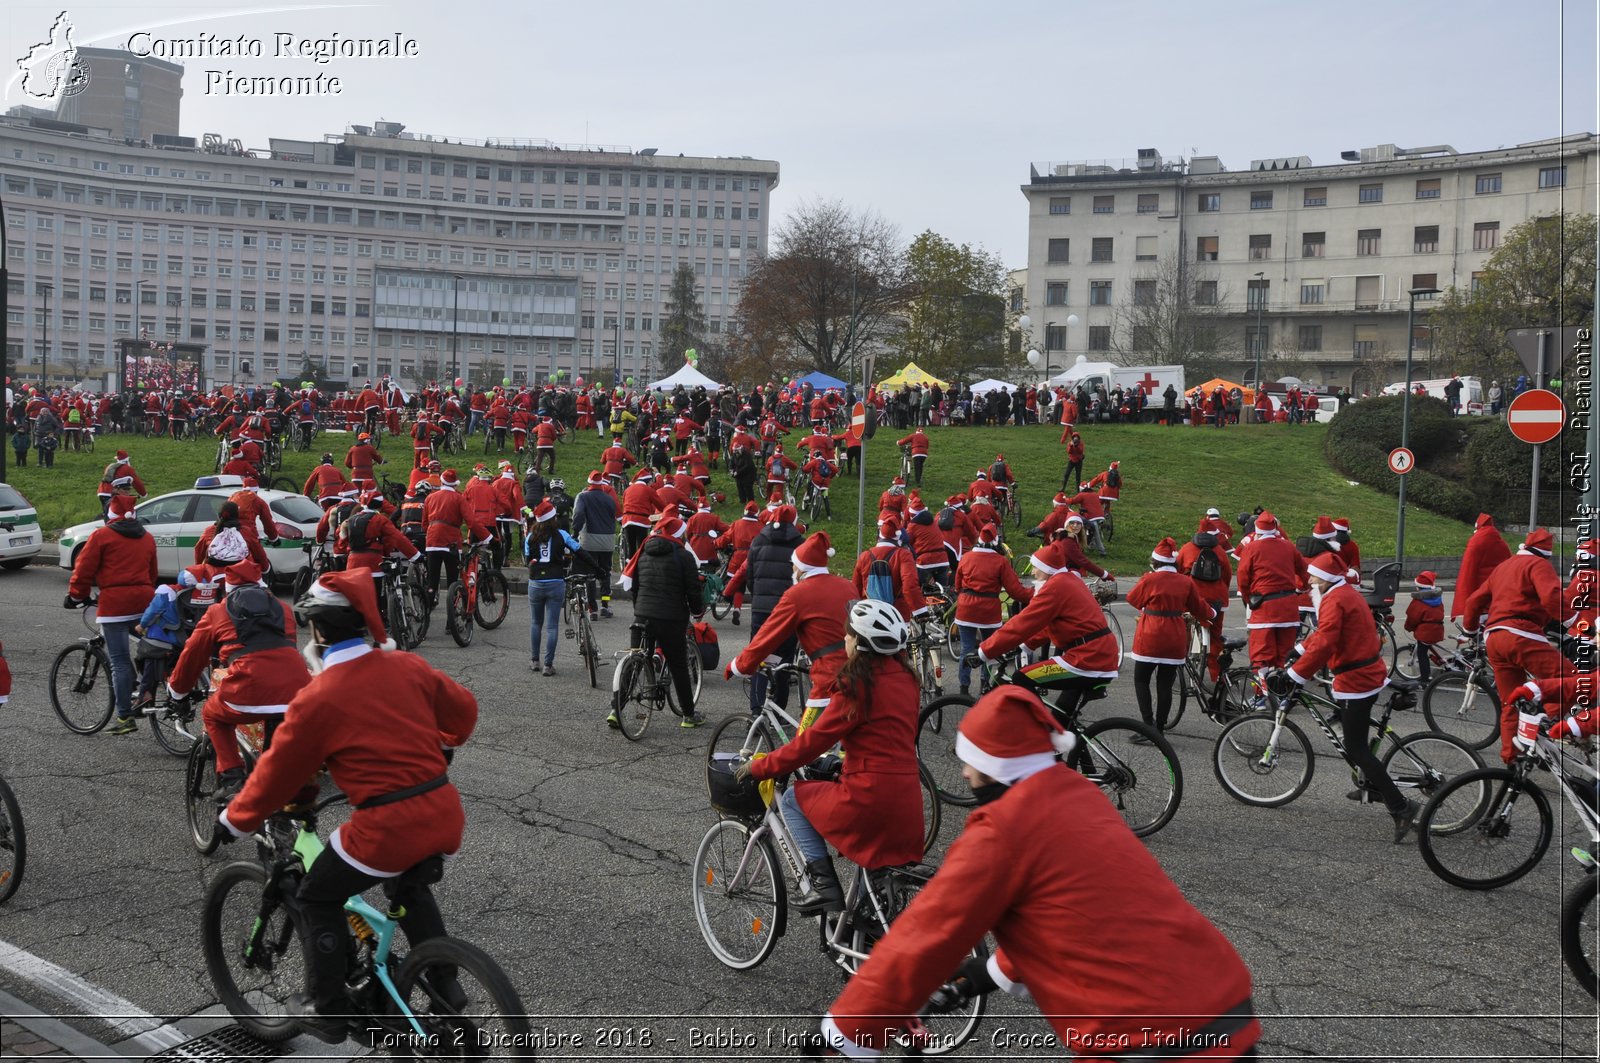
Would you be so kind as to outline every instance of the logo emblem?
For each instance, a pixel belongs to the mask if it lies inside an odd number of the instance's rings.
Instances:
[[[67,11],[62,11],[53,23],[48,39],[32,46],[26,55],[16,62],[23,72],[21,86],[25,94],[37,100],[54,101],[79,94],[87,88],[90,78],[88,67],[82,60],[73,41],[73,25]]]

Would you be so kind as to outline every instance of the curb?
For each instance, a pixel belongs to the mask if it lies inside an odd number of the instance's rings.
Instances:
[[[119,1060],[130,1059],[144,1059],[143,1055],[133,1057],[127,1056],[77,1030],[58,1019],[42,1013],[32,1006],[4,991],[0,991],[0,1015],[9,1020],[49,1046],[60,1050],[63,1055],[50,1052],[16,1053],[14,1048],[7,1046],[9,1055],[15,1054],[20,1058],[69,1058]]]

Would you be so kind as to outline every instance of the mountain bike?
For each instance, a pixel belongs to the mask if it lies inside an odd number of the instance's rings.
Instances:
[[[384,577],[387,630],[401,650],[413,650],[426,639],[431,615],[421,581],[416,576],[412,562],[390,558],[381,563]]]
[[[0,776],[0,903],[7,901],[20,886],[26,863],[26,835],[20,806],[11,787]]]
[[[1425,688],[1422,700],[1422,711],[1430,729],[1457,735],[1476,749],[1488,749],[1500,739],[1501,705],[1492,667],[1488,661],[1482,635],[1458,637],[1458,649],[1444,662],[1446,668],[1434,675]]]
[[[594,606],[589,597],[589,577],[585,575],[569,575],[566,579],[566,595],[561,609],[565,638],[576,639],[579,655],[583,659],[588,672],[591,688],[596,688],[599,651],[590,616]]]
[[[1112,717],[1086,724],[1081,720],[1082,706],[1068,716],[1051,704],[1055,717],[1076,740],[1073,750],[1060,759],[1102,789],[1137,836],[1151,836],[1171,821],[1180,804],[1183,792],[1183,774],[1179,758],[1166,738],[1152,727],[1136,719]],[[977,699],[960,694],[938,699],[921,710],[916,744],[919,761],[928,769],[943,803],[964,807],[974,806],[977,801],[961,772],[962,763],[955,749],[961,720]],[[968,666],[988,671],[990,686],[1021,684],[1050,705],[1050,687],[1034,687],[1014,674],[1020,656],[1016,652],[984,665],[974,654]],[[1097,695],[1105,696],[1101,685]]]
[[[1532,752],[1521,752],[1509,767],[1492,767],[1459,776],[1432,796],[1417,821],[1419,849],[1426,865],[1442,880],[1464,889],[1493,890],[1520,879],[1535,867],[1550,845],[1555,825],[1549,800],[1533,777],[1536,770],[1544,769],[1552,775],[1576,813],[1578,828],[1587,831],[1591,844],[1600,844],[1600,814],[1597,810],[1600,782],[1588,744],[1556,743],[1542,729]],[[1527,712],[1538,712],[1537,706],[1522,702],[1518,707]]]
[[[492,630],[502,624],[509,610],[509,588],[504,574],[495,567],[487,543],[473,545],[467,552],[460,579],[451,583],[446,593],[446,629],[459,646],[465,647],[471,644],[475,625]]]
[[[935,612],[926,619],[914,620],[907,648],[911,669],[919,684],[920,703],[925,706],[944,695],[942,652],[948,644],[948,627],[944,625],[940,616]],[[942,587],[936,585],[932,595],[943,603]]]
[[[804,892],[811,887],[798,844],[784,822],[776,800],[765,805],[755,782],[733,783],[734,755],[718,754],[706,765],[718,818],[704,836],[695,855],[692,883],[694,914],[706,945],[718,961],[734,970],[750,970],[766,961],[788,929],[788,889]],[[841,871],[850,878],[842,912],[818,915],[820,949],[847,977],[855,973],[895,919],[930,880],[935,869],[922,865],[866,869],[841,859]],[[920,1011],[909,1032],[898,1038],[902,1046],[925,1055],[946,1055],[968,1044],[986,1009],[982,996],[968,998],[948,982]],[[796,774],[801,778],[826,778],[830,767],[809,767]],[[969,955],[984,956],[981,943]],[[773,790],[786,789],[786,781],[779,780]]]
[[[191,843],[201,855],[210,855],[222,843],[218,831],[222,829],[217,821],[218,805],[215,798],[219,786],[215,750],[208,735],[202,731],[198,741],[190,751],[185,768],[184,793],[186,820],[189,826]],[[251,772],[264,749],[266,740],[265,722],[234,726],[233,731],[246,774]]]
[[[829,499],[829,489],[824,486],[820,486],[808,479],[806,485],[801,507],[808,515],[809,521],[813,523],[822,518],[832,519],[831,506]]]
[[[612,708],[624,737],[637,742],[643,735],[653,714],[668,710],[680,716],[685,715],[684,709],[677,704],[676,690],[664,655],[645,631],[643,624],[635,623],[631,628],[640,638],[640,646],[613,654],[621,663],[614,673],[612,685]],[[687,655],[692,691],[697,701],[701,691],[701,668],[699,654],[691,636],[686,631]]]
[[[732,599],[722,596],[729,575],[728,567],[732,554],[731,544],[725,547],[719,546],[718,561],[702,565],[700,570],[704,581],[704,595],[710,612],[715,619],[721,620],[727,617],[732,608]]]
[[[1115,579],[1108,579],[1086,580],[1096,601],[1100,605],[1105,624],[1116,637],[1120,654],[1126,646],[1120,621],[1109,606],[1121,598]]]
[[[1218,679],[1211,680],[1209,664],[1210,628],[1189,621],[1189,650],[1179,674],[1168,720],[1168,729],[1175,727],[1191,700],[1197,702],[1205,715],[1218,724],[1225,724],[1249,711],[1259,697],[1265,705],[1263,690],[1256,675],[1249,666],[1233,666],[1233,652],[1245,647],[1248,640],[1244,638],[1225,639],[1218,657]]]
[[[1346,752],[1342,735],[1333,725],[1339,714],[1335,702],[1301,686],[1278,700],[1275,708],[1238,717],[1224,727],[1214,743],[1212,762],[1216,778],[1230,797],[1255,807],[1278,807],[1292,802],[1308,788],[1314,773],[1315,757],[1307,734],[1288,717],[1294,706],[1302,705],[1342,758]],[[1393,712],[1414,705],[1416,685],[1400,679],[1390,685],[1390,694],[1380,718],[1374,722],[1370,749],[1375,756],[1385,746],[1389,747],[1380,759],[1384,771],[1401,791],[1424,802],[1443,790],[1450,781],[1483,767],[1474,749],[1452,735],[1427,730],[1401,737],[1388,725]],[[1350,795],[1364,803],[1374,795],[1355,768],[1349,769],[1357,789]]]
[[[427,940],[402,955],[394,946],[401,915],[393,899],[412,886],[426,887],[441,877],[444,863],[435,856],[383,884],[389,904],[380,909],[356,895],[344,904],[349,924],[347,989],[358,1014],[351,1016],[351,1032],[407,1058],[534,1058],[534,1046],[525,1008],[511,982],[491,957],[475,946],[450,936]],[[300,1027],[287,1005],[290,995],[303,991],[312,949],[296,890],[325,845],[316,832],[316,813],[345,797],[338,793],[306,808],[284,810],[268,819],[256,836],[259,858],[224,865],[206,889],[201,916],[203,950],[207,971],[221,1003],[242,1027],[269,1044],[288,1040]]]
[[[1020,497],[1021,491],[1020,483],[1014,480],[1009,485],[995,484],[995,494],[999,496],[997,508],[1000,516],[1002,526],[1006,523],[1011,523],[1014,527],[1021,528],[1023,521],[1023,509]]]
[[[1563,904],[1561,916],[1561,946],[1563,957],[1573,975],[1591,996],[1600,999],[1600,974],[1596,974],[1600,958],[1600,913],[1595,902],[1600,893],[1600,875],[1595,858],[1585,850],[1574,848],[1571,853],[1585,871],[1583,877],[1568,893]]]
[[[333,569],[333,553],[325,543],[309,541],[302,542],[301,550],[307,554],[307,562],[296,572],[291,585],[291,600],[298,601],[322,574]]]

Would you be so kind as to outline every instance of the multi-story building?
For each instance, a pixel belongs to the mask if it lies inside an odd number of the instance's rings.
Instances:
[[[1287,362],[1309,383],[1373,390],[1404,372],[1410,290],[1471,287],[1505,234],[1524,221],[1561,212],[1589,212],[1597,197],[1599,137],[1585,134],[1462,155],[1446,145],[1406,150],[1390,145],[1344,153],[1340,163],[1315,167],[1307,156],[1257,160],[1244,172],[1229,172],[1215,156],[1168,161],[1149,148],[1123,161],[1035,165],[1022,190],[1030,205],[1026,300],[1036,344],[1060,367],[1085,354],[1092,360],[1172,353],[1150,334],[1157,323],[1187,314],[1243,380],[1251,380],[1259,352],[1264,380],[1275,380]],[[1429,302],[1419,297],[1416,358],[1431,356],[1433,332],[1420,322]]]
[[[777,163],[744,157],[706,158],[524,141],[475,142],[409,134],[397,122],[358,127],[314,141],[272,139],[270,152],[250,152],[214,136],[156,147],[99,131],[24,115],[0,118],[0,165],[10,279],[8,352],[14,378],[74,381],[113,373],[118,340],[142,337],[204,346],[206,379],[212,383],[296,377],[305,362],[321,363],[335,380],[390,374],[404,381],[467,373],[532,382],[562,371],[566,378],[657,377],[659,330],[674,271],[681,264],[694,269],[711,333],[730,327],[744,279],[765,245]]]
[[[55,115],[58,120],[108,131],[113,137],[158,142],[160,138],[179,135],[183,66],[163,59],[136,55],[123,50],[92,47],[76,47],[77,60],[89,76],[81,91],[62,96]]]

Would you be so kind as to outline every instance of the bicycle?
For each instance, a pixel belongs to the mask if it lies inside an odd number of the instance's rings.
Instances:
[[[776,800],[766,805],[753,782],[735,783],[732,776],[734,758],[720,754],[707,765],[713,806],[720,816],[703,837],[696,853],[691,884],[695,916],[705,944],[720,963],[734,970],[752,970],[768,958],[787,929],[789,888],[803,892],[811,886],[797,842],[784,822]],[[867,870],[844,861],[846,874],[853,870],[841,913],[819,914],[819,949],[848,976],[854,974],[893,921],[932,877],[933,869],[919,864]],[[967,997],[947,982],[921,1010],[910,1032],[897,1038],[901,1045],[925,1055],[943,1055],[967,1045],[986,1010],[983,996]],[[802,768],[800,777],[825,777],[826,769]],[[985,956],[981,943],[968,955]]]
[[[1103,517],[1100,530],[1102,542],[1108,546],[1113,540],[1115,532],[1113,513],[1114,505],[1106,500],[1103,504]]]
[[[1584,850],[1574,848],[1571,853],[1584,869],[1584,876],[1569,892],[1564,901],[1561,914],[1561,950],[1568,967],[1583,988],[1593,997],[1600,1000],[1600,976],[1597,972],[1597,952],[1600,948],[1600,914],[1595,911],[1596,898],[1600,895],[1600,874],[1596,874],[1596,859]]]
[[[1258,807],[1280,807],[1293,801],[1307,789],[1314,774],[1315,757],[1307,734],[1287,716],[1296,705],[1302,704],[1342,758],[1346,751],[1341,733],[1333,725],[1338,710],[1333,700],[1299,686],[1267,711],[1247,713],[1226,724],[1214,743],[1212,762],[1215,776],[1228,794],[1242,803]],[[1391,684],[1384,711],[1375,723],[1370,747],[1374,756],[1385,744],[1389,747],[1380,760],[1384,771],[1404,794],[1415,790],[1414,796],[1426,802],[1456,777],[1483,767],[1475,751],[1455,736],[1426,730],[1402,738],[1388,725],[1394,710],[1414,704],[1416,686],[1402,680]],[[1357,769],[1349,769],[1357,788],[1354,795],[1364,803],[1373,796]]]
[[[643,624],[635,622],[630,629],[640,636],[640,646],[613,654],[620,662],[612,678],[612,708],[624,737],[636,742],[643,736],[654,713],[669,710],[680,716],[687,715],[677,703],[676,691],[664,655],[645,632]],[[698,700],[701,687],[701,670],[698,649],[686,631],[688,665],[693,696]]]
[[[1218,656],[1218,679],[1212,681],[1209,668],[1210,628],[1190,621],[1189,626],[1189,652],[1180,671],[1168,723],[1169,731],[1181,719],[1190,700],[1196,700],[1207,717],[1219,724],[1226,724],[1249,709],[1264,693],[1257,676],[1248,666],[1233,666],[1233,652],[1248,644],[1245,638],[1224,639],[1222,649]]]
[[[20,806],[13,791],[4,778],[0,776],[0,903],[10,900],[20,886],[26,864],[26,834]]]
[[[307,554],[307,562],[296,572],[291,585],[291,596],[293,601],[297,601],[308,591],[310,587],[323,573],[333,570],[333,557],[331,549],[322,542],[307,541],[302,543],[302,551]]]
[[[831,505],[829,498],[829,488],[818,485],[808,479],[801,507],[808,513],[810,522],[815,522],[825,516],[828,520],[832,520]]]
[[[1518,880],[1534,868],[1547,850],[1553,834],[1554,816],[1548,799],[1532,776],[1541,767],[1554,777],[1578,816],[1578,825],[1587,830],[1592,844],[1600,843],[1600,815],[1595,808],[1600,777],[1590,762],[1590,745],[1554,742],[1542,727],[1533,751],[1520,753],[1510,766],[1488,768],[1459,776],[1430,799],[1416,822],[1423,861],[1439,878],[1462,889],[1492,890]],[[1525,702],[1517,705],[1523,712],[1539,712],[1538,707]],[[1481,860],[1488,870],[1467,866]]]
[[[717,562],[704,564],[700,569],[704,583],[704,595],[711,613],[714,619],[721,620],[727,617],[732,608],[732,600],[723,596],[729,572],[728,566],[732,553],[731,545],[725,548],[719,546],[719,558]]]
[[[462,568],[461,578],[451,583],[446,593],[446,629],[459,646],[465,647],[471,644],[475,625],[490,631],[502,624],[509,610],[509,587],[504,574],[495,567],[487,543],[471,546]]]
[[[1110,578],[1098,579],[1091,581],[1079,574],[1081,578],[1085,578],[1096,601],[1100,605],[1105,624],[1116,637],[1120,655],[1126,645],[1120,621],[1110,608],[1111,604],[1118,600],[1120,596],[1116,581]]]
[[[911,447],[908,445],[900,447],[901,457],[899,475],[902,482],[908,484],[912,482],[914,476],[912,454]]]
[[[1501,705],[1492,667],[1488,661],[1482,635],[1458,637],[1458,649],[1444,661],[1445,669],[1434,675],[1425,688],[1422,700],[1422,711],[1430,729],[1456,734],[1476,749],[1489,748],[1500,739]]]
[[[404,560],[390,558],[381,563],[384,575],[388,633],[402,650],[413,650],[425,640],[429,626],[431,614],[421,583],[415,576],[412,563]]]
[[[1020,497],[1020,484],[1014,480],[1009,484],[995,484],[995,492],[1000,503],[996,508],[999,513],[1002,525],[1008,522],[1020,529],[1023,523],[1023,509]]]
[[[592,605],[589,595],[589,575],[569,575],[566,579],[566,595],[563,602],[563,624],[565,637],[577,640],[577,649],[587,668],[591,688],[598,688],[597,676],[599,652],[590,617]]]
[[[1082,705],[1104,694],[1104,684],[1069,715],[1052,704],[1055,717],[1076,740],[1073,750],[1060,760],[1103,789],[1135,834],[1144,838],[1162,829],[1175,815],[1183,795],[1183,772],[1177,755],[1165,737],[1148,724],[1130,718],[1110,717],[1085,725],[1081,719]],[[977,702],[975,697],[957,694],[936,700],[921,710],[917,740],[919,760],[929,769],[941,801],[954,806],[973,807],[977,802],[961,772],[962,762],[956,752],[956,738],[964,713]],[[1023,682],[1013,673],[1020,656],[1015,650],[998,661],[981,664],[975,654],[968,665],[989,672],[990,687]],[[1043,699],[1050,689],[1024,686]]]
[[[203,731],[186,759],[184,787],[185,810],[192,844],[200,855],[209,855],[221,845],[220,825],[217,821],[218,806],[216,795],[219,785],[214,744]],[[247,776],[252,771],[266,744],[265,722],[234,726],[233,732]]]
[[[941,649],[948,647],[949,627],[942,622],[942,610],[933,604],[938,601],[940,607],[947,605],[942,587],[935,584],[934,589],[927,597],[930,607],[930,614],[926,619],[914,620],[907,648],[911,670],[918,680],[920,704],[925,706],[944,695]]]
[[[231,458],[231,446],[229,440],[225,438],[219,438],[217,454],[215,460],[214,473],[220,474],[222,469]]]
[[[401,955],[393,946],[402,913],[393,902],[410,885],[428,886],[442,876],[442,859],[434,856],[383,885],[390,905],[383,911],[355,895],[344,904],[350,928],[348,990],[358,1015],[351,1016],[351,1028],[408,1057],[456,1056],[469,1045],[475,1059],[491,1048],[512,1058],[533,1058],[535,1049],[524,1007],[514,987],[495,961],[476,946],[449,936],[429,939]],[[286,1006],[290,995],[301,991],[312,948],[297,895],[299,883],[325,847],[316,830],[318,812],[345,797],[339,793],[305,808],[280,812],[269,819],[255,836],[260,859],[235,861],[221,868],[206,890],[202,912],[202,942],[207,971],[222,1004],[240,1025],[262,1040],[277,1044],[295,1035],[300,1025]]]

